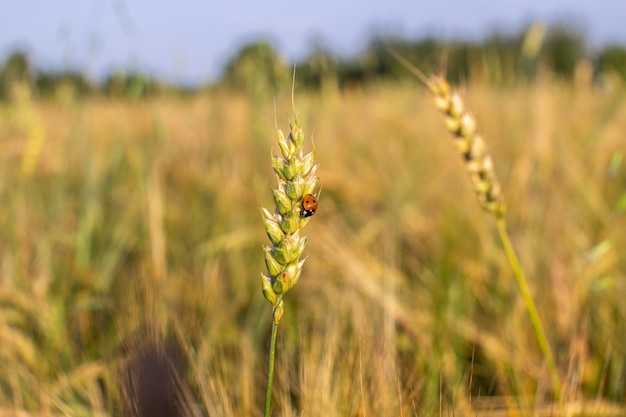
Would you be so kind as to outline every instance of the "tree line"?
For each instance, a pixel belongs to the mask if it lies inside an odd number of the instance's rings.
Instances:
[[[0,69],[0,100],[10,97],[11,85],[17,81],[27,82],[40,97],[52,97],[62,88],[70,89],[73,94],[80,96],[98,95],[137,98],[167,94],[190,94],[207,89],[228,88],[254,95],[283,91],[291,85],[294,64],[297,69],[296,83],[299,89],[315,90],[355,88],[383,82],[416,82],[415,78],[389,52],[390,48],[427,73],[445,71],[447,78],[453,82],[476,80],[493,84],[506,84],[532,82],[539,74],[547,72],[564,82],[574,82],[581,71],[593,82],[602,82],[608,77],[626,82],[626,47],[620,44],[606,45],[599,50],[591,51],[582,32],[566,25],[545,26],[533,24],[516,35],[493,34],[479,41],[452,40],[444,41],[431,37],[412,40],[389,36],[374,36],[365,48],[353,57],[341,57],[322,47],[316,47],[302,62],[290,63],[282,58],[271,44],[263,41],[243,46],[226,64],[218,81],[192,88],[177,86],[138,72],[111,74],[101,82],[95,83],[78,71],[47,72],[35,69],[25,53],[17,51],[8,57]]]

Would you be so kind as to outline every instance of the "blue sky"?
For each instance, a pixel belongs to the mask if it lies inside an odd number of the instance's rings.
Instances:
[[[218,76],[225,63],[243,43],[263,38],[271,40],[279,52],[287,59],[293,60],[306,56],[315,42],[323,44],[334,52],[347,56],[353,55],[366,45],[373,33],[389,32],[412,38],[430,34],[448,38],[478,39],[496,29],[515,34],[533,20],[546,22],[573,21],[582,27],[593,47],[614,41],[626,45],[626,0],[529,0],[525,1],[489,0],[372,1],[366,0],[312,0],[218,1],[183,0],[179,1],[149,0],[0,0],[0,61],[17,48],[27,52],[37,67],[58,69],[71,68],[83,70],[90,78],[98,79],[113,69],[137,69],[176,82],[192,83],[213,80]]]

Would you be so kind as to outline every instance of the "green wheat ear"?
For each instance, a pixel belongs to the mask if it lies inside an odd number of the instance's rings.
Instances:
[[[264,225],[271,244],[263,247],[267,273],[262,274],[262,290],[265,297],[274,307],[274,321],[279,322],[283,312],[282,296],[298,282],[305,259],[301,259],[306,243],[307,238],[301,234],[301,230],[307,223],[309,219],[300,216],[304,196],[313,193],[317,185],[318,179],[316,175],[319,166],[315,161],[314,151],[304,155],[302,149],[304,137],[296,116],[287,138],[280,129],[277,129],[278,142],[282,156],[272,156],[272,166],[277,177],[277,187],[272,191],[276,208],[273,213],[264,208],[261,209]]]
[[[272,192],[275,204],[274,212],[261,207],[262,216],[266,232],[271,244],[263,246],[263,250],[267,271],[261,274],[262,291],[264,296],[273,306],[272,314],[273,320],[269,358],[266,398],[265,417],[270,417],[277,329],[284,312],[283,295],[296,284],[301,274],[305,259],[301,259],[308,239],[300,233],[310,218],[301,216],[305,195],[314,193],[318,182],[317,171],[319,166],[315,161],[314,151],[304,155],[302,148],[304,137],[296,115],[287,138],[280,129],[276,128],[281,156],[272,156],[272,166],[277,178],[277,185]]]

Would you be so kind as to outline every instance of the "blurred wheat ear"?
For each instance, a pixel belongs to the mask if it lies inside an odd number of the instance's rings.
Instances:
[[[43,122],[34,102],[32,92],[30,86],[25,82],[17,82],[12,87],[11,93],[12,103],[15,109],[15,116],[17,128],[22,131],[26,138],[26,141],[23,152],[20,169],[22,176],[27,178],[32,175],[39,161],[46,136],[46,132]]]
[[[435,107],[445,115],[444,123],[446,128],[453,136],[453,144],[461,156],[464,163],[480,205],[485,210],[495,215],[497,219],[505,217],[505,208],[500,185],[495,174],[492,157],[488,154],[483,138],[477,133],[477,125],[473,116],[466,111],[462,100],[458,93],[453,91],[447,81],[441,77],[437,76],[429,80],[427,86],[432,94]]]
[[[547,337],[525,276],[509,237],[506,226],[506,207],[500,185],[495,175],[494,164],[482,138],[477,132],[477,124],[475,119],[466,109],[461,97],[442,76],[426,76],[395,51],[389,50],[390,54],[424,83],[431,94],[435,108],[443,114],[445,128],[452,134],[453,144],[461,156],[465,165],[479,203],[484,210],[494,215],[497,225],[499,236],[516,280],[528,314],[534,329],[536,338],[547,365],[556,399],[561,397],[562,387],[561,381]]]

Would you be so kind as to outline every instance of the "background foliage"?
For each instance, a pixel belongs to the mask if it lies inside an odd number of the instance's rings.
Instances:
[[[196,90],[219,88],[234,89],[252,95],[274,94],[290,86],[294,63],[298,69],[297,85],[299,89],[316,90],[326,87],[349,88],[379,82],[416,80],[386,52],[390,47],[426,72],[439,72],[444,65],[450,82],[474,80],[496,85],[511,85],[534,80],[539,70],[546,69],[561,80],[574,83],[581,72],[590,72],[596,83],[602,84],[617,79],[626,81],[626,48],[622,45],[606,45],[599,49],[589,49],[583,33],[574,26],[563,24],[546,27],[540,24],[531,24],[526,30],[516,35],[493,34],[480,41],[472,42],[462,40],[446,41],[430,38],[412,40],[383,35],[373,37],[367,47],[352,57],[338,57],[322,46],[316,46],[308,57],[299,62],[290,63],[280,57],[271,44],[261,41],[243,46],[226,64],[219,81],[195,88],[172,85],[145,74],[115,71],[99,82],[91,81],[79,72],[71,70],[56,73],[37,70],[29,61],[27,54],[18,50],[7,58],[0,72],[0,98],[6,99],[10,96],[9,86],[16,80],[25,80],[43,96],[50,97],[61,87],[70,87],[74,93],[81,96],[97,94],[118,97],[136,98],[170,93],[187,95]]]

